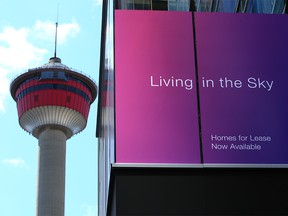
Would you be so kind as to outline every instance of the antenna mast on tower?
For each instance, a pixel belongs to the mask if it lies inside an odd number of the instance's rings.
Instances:
[[[55,45],[54,54],[54,58],[58,57],[57,56],[57,38],[58,34],[57,36],[58,25],[58,21],[59,9],[59,4],[57,7],[57,19],[55,24],[56,28],[55,35]]]
[[[55,24],[56,26],[55,39],[55,45],[54,54],[54,58],[56,58],[57,54],[57,34],[58,24],[58,20]]]

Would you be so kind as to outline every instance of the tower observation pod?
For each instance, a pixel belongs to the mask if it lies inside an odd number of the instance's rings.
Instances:
[[[16,101],[20,126],[26,131],[38,139],[39,151],[39,165],[37,196],[37,216],[64,216],[65,198],[65,176],[66,140],[80,132],[86,127],[90,106],[96,98],[97,92],[97,86],[91,79],[61,63],[61,59],[55,56],[49,59],[49,63],[37,68],[30,69],[13,80],[10,87],[10,91],[13,98]]]

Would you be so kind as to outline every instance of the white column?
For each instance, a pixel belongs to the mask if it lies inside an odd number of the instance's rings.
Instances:
[[[40,134],[38,139],[39,151],[39,165],[38,180],[37,203],[37,216],[64,216],[65,202],[65,172],[66,150],[66,135],[61,130],[46,128]]]

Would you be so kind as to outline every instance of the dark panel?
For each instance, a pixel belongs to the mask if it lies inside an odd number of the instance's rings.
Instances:
[[[242,168],[232,169],[228,168],[206,169],[118,169],[113,171],[115,182],[114,195],[116,195],[116,215],[216,215],[288,215],[287,199],[288,189],[288,169],[260,169],[250,168],[246,169]]]

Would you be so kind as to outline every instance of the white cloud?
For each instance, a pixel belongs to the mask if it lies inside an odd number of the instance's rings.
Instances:
[[[92,4],[92,12],[95,12],[96,10],[96,8],[101,7],[102,7],[103,1],[104,0],[91,0],[93,1]]]
[[[28,27],[16,28],[12,26],[7,26],[0,30],[0,102],[0,112],[5,113],[5,100],[9,94],[9,85],[12,77],[19,73],[23,72],[29,68],[39,66],[43,63],[45,55],[48,53],[48,50],[35,44],[40,44],[49,41],[49,42],[54,41],[55,29],[55,24],[51,22],[43,22],[38,20],[33,27],[29,28]],[[79,33],[80,29],[79,25],[75,21],[71,21],[73,22],[60,24],[58,30],[58,45],[66,42],[67,38],[74,37]],[[50,48],[51,47],[51,43],[49,43]]]
[[[103,0],[94,0],[96,6],[102,6]]]
[[[31,66],[35,66],[41,62],[47,50],[39,48],[34,45],[28,41],[29,34],[31,34],[31,29],[25,28],[15,29],[12,25],[4,28],[2,32],[0,32],[0,85],[0,112],[5,112],[5,100],[9,94],[9,87],[10,81],[8,77],[14,76],[17,73],[21,72]]]
[[[3,112],[4,114],[5,110],[5,105],[4,103],[5,99],[9,93],[9,85],[10,83],[7,77],[8,71],[3,68],[2,69],[0,65],[0,113]]]
[[[8,159],[3,159],[2,162],[3,164],[11,166],[24,168],[28,168],[28,166],[25,161],[21,158],[12,158]]]
[[[98,207],[90,205],[84,204],[82,206],[85,210],[85,212],[84,216],[94,216],[98,215],[97,208]]]
[[[35,34],[38,40],[43,40],[54,41],[55,37],[55,23],[49,22],[44,22],[37,20],[33,28],[35,32]],[[57,44],[61,44],[65,43],[68,37],[75,37],[80,31],[80,27],[78,23],[74,21],[70,22],[72,23],[61,23],[58,25],[57,36]]]
[[[43,49],[37,47],[28,41],[29,34],[31,34],[31,30],[27,28],[16,29],[10,26],[4,28],[3,32],[0,33],[0,44],[3,44],[2,46],[0,45],[0,66],[2,69],[4,68],[9,71],[21,70],[25,69],[31,65],[36,64],[42,60],[43,56],[47,51]]]

